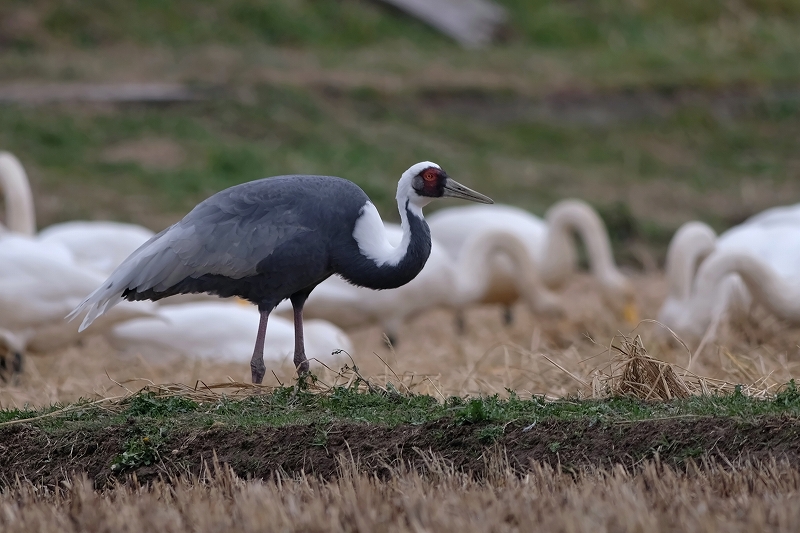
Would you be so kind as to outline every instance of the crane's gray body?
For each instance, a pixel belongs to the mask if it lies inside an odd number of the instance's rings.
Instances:
[[[219,192],[199,204],[179,222],[157,234],[128,257],[112,274],[75,312],[89,308],[83,328],[122,297],[129,300],[158,299],[177,294],[205,292],[225,297],[238,296],[255,303],[263,311],[269,311],[281,301],[293,295],[307,293],[332,274],[337,273],[354,284],[376,289],[394,288],[407,283],[420,272],[430,253],[430,234],[426,222],[406,210],[412,238],[400,263],[396,265],[381,265],[362,254],[353,235],[355,226],[369,199],[362,189],[350,181],[338,177],[298,175],[267,178],[238,185]]]

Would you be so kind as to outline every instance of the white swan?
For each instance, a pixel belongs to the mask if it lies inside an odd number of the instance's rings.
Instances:
[[[571,238],[573,233],[577,233],[585,244],[592,274],[598,279],[606,303],[616,311],[621,313],[631,322],[637,322],[632,285],[616,267],[607,233],[601,219],[589,205],[579,200],[564,200],[551,207],[543,220],[521,209],[505,205],[469,206],[441,209],[427,218],[433,236],[454,256],[460,251],[469,236],[486,231],[500,230],[513,233],[523,242],[532,263],[548,286],[555,287],[563,283],[577,268],[577,256]],[[490,287],[480,300],[484,302],[511,304],[519,297],[514,288],[512,271],[506,258],[498,257],[492,262]]]
[[[797,280],[800,269],[800,212],[797,205],[768,210],[723,233],[718,238],[710,227],[700,222],[690,222],[681,227],[671,242],[667,256],[668,295],[659,313],[659,320],[689,339],[701,337],[712,323],[722,318],[723,314],[749,310],[754,298],[780,316],[791,320],[791,315],[785,315],[785,306],[778,304],[772,305],[767,299],[772,290],[757,287],[761,275],[765,284],[776,286],[781,283],[789,287]]]
[[[78,339],[78,333],[63,318],[84,298],[86,293],[104,281],[103,275],[93,273],[75,265],[68,257],[60,257],[52,253],[52,248],[27,238],[10,236],[0,240],[0,328],[5,338],[11,339],[17,350],[45,351],[69,344]],[[152,315],[155,304],[138,302],[126,302],[125,306],[103,323],[104,329],[121,320]]]
[[[800,277],[786,278],[765,262],[747,252],[724,250],[716,250],[700,265],[691,295],[683,313],[674,315],[672,323],[666,323],[676,331],[694,340],[699,339],[714,322],[732,312],[749,310],[750,304],[757,302],[779,318],[795,323],[800,323]]]
[[[690,302],[692,294],[692,287],[697,270],[701,262],[714,251],[716,243],[716,233],[705,223],[693,221],[681,226],[671,240],[667,252],[665,270],[667,285],[667,295],[658,315],[658,320],[671,327],[675,326],[680,320]]]
[[[533,312],[556,314],[562,311],[558,298],[545,288],[538,278],[523,244],[517,237],[505,231],[496,230],[483,232],[468,240],[455,261],[434,238],[431,253],[422,271],[409,283],[396,289],[376,291],[353,286],[336,277],[330,278],[318,286],[307,301],[304,310],[307,316],[324,319],[346,328],[372,322],[381,323],[390,338],[395,338],[399,327],[406,318],[427,309],[443,306],[458,308],[480,300],[490,284],[490,261],[497,254],[508,256],[513,269],[515,287]],[[402,228],[393,224],[386,224],[386,235],[391,244],[396,245],[402,237]],[[279,312],[290,312],[290,307],[285,303],[278,307]]]
[[[107,221],[71,221],[50,226],[41,231],[38,235],[38,240],[44,244],[56,243],[63,246],[71,251],[77,264],[107,276],[126,258],[156,233],[139,225]]]
[[[252,355],[252,339],[256,334],[259,322],[259,314],[256,307],[229,302],[205,302],[163,306],[159,308],[157,317],[133,319],[114,326],[108,337],[113,346],[119,349],[160,357],[169,352],[191,357],[227,361],[249,361]],[[347,354],[353,355],[353,344],[344,332],[330,323],[319,320],[307,320],[304,325],[304,336],[307,355],[313,367],[319,361],[334,369],[349,359]],[[291,364],[294,351],[294,328],[291,321],[276,316],[269,319],[264,356],[274,362],[287,362]],[[347,353],[334,353],[342,350]]]
[[[65,248],[71,252],[77,265],[86,267],[107,276],[118,264],[155,234],[150,230],[139,225],[100,221],[76,221],[52,225],[36,235],[35,209],[29,181],[22,165],[14,155],[8,152],[0,152],[0,183],[5,201],[6,223],[5,232],[34,237],[44,245],[56,245],[61,251]]]

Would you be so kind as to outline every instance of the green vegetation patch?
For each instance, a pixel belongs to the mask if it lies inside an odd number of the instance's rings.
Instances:
[[[601,97],[587,103],[576,101],[566,120],[549,117],[546,102],[487,93],[480,96],[449,94],[431,100],[426,95],[364,95],[357,91],[332,95],[322,91],[262,86],[255,90],[253,103],[224,98],[170,106],[121,106],[103,114],[61,106],[34,108],[0,105],[0,147],[18,154],[41,196],[69,198],[39,212],[39,225],[73,219],[105,217],[143,223],[156,231],[204,198],[231,185],[267,176],[293,173],[339,175],[355,181],[367,192],[387,220],[396,220],[395,188],[399,174],[415,161],[433,160],[443,165],[452,176],[501,202],[512,203],[538,214],[563,197],[580,196],[597,206],[609,224],[614,244],[636,241],[663,248],[679,220],[702,219],[721,231],[749,214],[741,190],[757,190],[757,204],[778,202],[796,188],[800,148],[800,107],[796,100],[750,94],[741,107],[734,96],[700,95],[701,104],[675,102],[664,116],[653,115],[639,100],[653,97],[647,94]],[[619,105],[627,114],[593,122],[592,116],[611,113]],[[720,203],[716,195],[730,196],[730,203]],[[664,183],[669,183],[670,194],[664,199]],[[456,204],[442,201],[430,209]],[[650,209],[657,197],[661,208]]]
[[[440,453],[459,468],[475,472],[486,470],[485,452],[496,445],[506,449],[513,463],[524,467],[532,460],[572,466],[646,460],[657,456],[676,464],[720,454],[729,458],[754,454],[762,458],[796,455],[800,423],[800,392],[792,381],[771,399],[760,400],[745,396],[738,390],[728,395],[704,396],[662,403],[644,402],[630,398],[599,400],[520,398],[512,392],[506,400],[497,396],[464,398],[453,397],[442,403],[423,395],[407,396],[391,390],[366,392],[354,387],[338,387],[320,394],[300,387],[284,387],[267,394],[240,399],[220,398],[212,401],[186,396],[160,396],[146,391],[115,405],[77,404],[38,411],[7,410],[0,413],[5,423],[0,428],[5,444],[20,451],[21,460],[0,457],[0,480],[39,473],[56,485],[63,473],[82,468],[100,486],[133,472],[142,480],[167,473],[198,475],[216,456],[242,476],[268,477],[277,470],[336,476],[340,454],[364,458],[364,467],[380,473],[387,463],[410,460],[421,465],[426,461],[412,449]]]
[[[398,393],[364,392],[353,387],[335,387],[324,394],[291,387],[281,387],[271,393],[239,399],[221,398],[215,402],[198,401],[182,396],[159,396],[148,391],[134,395],[112,410],[85,403],[34,410],[0,410],[0,420],[7,423],[19,420],[30,420],[45,431],[57,432],[82,426],[110,427],[116,425],[148,428],[140,435],[153,437],[153,430],[162,435],[174,428],[208,428],[214,426],[249,428],[294,425],[322,425],[337,422],[355,422],[394,427],[405,424],[419,425],[446,419],[457,425],[483,424],[489,425],[589,419],[601,423],[629,422],[680,417],[734,417],[746,420],[765,415],[800,416],[800,391],[793,380],[771,399],[756,399],[742,394],[740,390],[728,395],[693,396],[687,399],[664,402],[647,402],[625,397],[600,400],[562,399],[553,401],[538,397],[523,399],[513,392],[506,399],[496,396],[464,398],[452,396],[443,403],[428,395],[402,395]]]

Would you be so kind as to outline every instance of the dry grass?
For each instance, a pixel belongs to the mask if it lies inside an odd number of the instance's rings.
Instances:
[[[689,397],[692,393],[689,387],[670,364],[653,358],[647,352],[639,334],[634,337],[620,336],[620,345],[611,344],[611,349],[619,356],[609,364],[610,370],[608,374],[597,373],[592,383],[593,397],[620,396],[632,396],[646,400],[658,400],[667,401],[672,399]]]
[[[54,491],[27,481],[19,481],[0,495],[0,529],[9,533],[38,531],[159,532],[265,531],[346,532],[391,531],[395,532],[538,531],[558,532],[605,531],[633,532],[686,531],[794,531],[800,520],[800,508],[796,504],[800,480],[800,469],[779,464],[729,466],[724,468],[708,463],[681,473],[652,461],[634,472],[621,468],[567,473],[534,464],[525,476],[514,475],[500,452],[486,460],[493,463],[490,478],[480,481],[451,467],[444,461],[420,451],[426,460],[425,473],[395,467],[387,482],[357,471],[356,466],[343,458],[339,479],[328,482],[308,477],[291,478],[278,475],[266,482],[243,481],[228,468],[212,464],[201,479],[173,479],[171,483],[158,482],[146,487],[134,483],[97,493],[86,480],[77,479]]]
[[[472,309],[467,315],[467,332],[457,336],[452,315],[444,310],[432,310],[410,320],[400,332],[400,345],[390,350],[385,346],[380,328],[372,326],[350,331],[355,347],[351,364],[376,387],[391,383],[398,391],[430,394],[441,399],[449,395],[507,394],[506,389],[556,398],[574,394],[591,397],[630,393],[648,399],[664,399],[703,392],[733,390],[733,384],[742,384],[749,394],[766,395],[800,373],[800,332],[761,313],[746,323],[723,328],[720,344],[707,346],[702,353],[692,354],[654,322],[643,322],[634,331],[604,309],[589,280],[581,277],[566,288],[567,320],[540,320],[518,307],[514,324],[505,328],[498,308],[489,306]],[[229,384],[225,394],[246,393],[237,383],[249,383],[249,362],[233,363],[166,358],[156,361],[137,356],[121,357],[101,337],[88,337],[82,346],[29,358],[26,375],[14,386],[0,386],[0,407],[40,406],[73,401],[81,397],[92,399],[122,397],[151,384],[180,383],[194,390],[213,384]],[[656,275],[635,279],[643,317],[655,317],[663,295],[663,280]],[[333,369],[319,372],[320,388],[346,383],[354,377],[352,370],[343,374]],[[294,371],[289,365],[267,372],[267,386],[293,383]]]
[[[353,463],[342,458],[339,478],[332,481],[280,475],[261,483],[239,479],[227,466],[209,465],[203,478],[160,481],[145,487],[136,483],[96,492],[89,481],[79,478],[55,490],[19,479],[0,494],[0,531],[57,531],[242,531],[460,531],[793,531],[800,520],[800,508],[796,504],[800,482],[800,469],[782,464],[701,464],[680,472],[655,462],[639,466],[635,472],[618,465],[612,470],[563,471],[534,463],[524,475],[512,471],[500,449],[486,455],[488,475],[480,480],[421,449],[426,469],[418,472],[394,465],[387,480],[361,473]],[[568,320],[542,322],[519,310],[513,327],[503,328],[498,308],[476,308],[469,313],[467,334],[456,336],[451,314],[434,310],[412,319],[401,333],[401,344],[394,350],[387,349],[377,326],[351,332],[356,348],[350,367],[342,371],[324,370],[313,387],[322,392],[334,385],[348,385],[361,378],[360,387],[392,387],[401,393],[420,392],[442,397],[451,394],[506,393],[505,388],[555,397],[570,394],[599,397],[624,393],[647,399],[667,399],[705,392],[733,390],[733,383],[743,383],[746,394],[767,395],[798,373],[800,331],[758,313],[752,321],[725,327],[720,344],[693,354],[657,325],[646,321],[632,332],[604,310],[584,278],[567,287]],[[264,388],[248,384],[248,362],[232,364],[166,358],[157,362],[140,357],[120,358],[102,338],[90,337],[84,345],[30,359],[27,373],[18,385],[0,387],[2,406],[41,405],[90,397],[113,409],[117,400],[145,387],[164,395],[189,395],[199,400],[258,393],[273,386],[292,382],[293,368],[276,368]],[[663,294],[662,280],[651,276],[637,280],[642,315],[654,317]],[[604,346],[592,339],[607,339]]]

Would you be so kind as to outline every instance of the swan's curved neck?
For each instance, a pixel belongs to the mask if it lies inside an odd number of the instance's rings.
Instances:
[[[545,290],[543,283],[537,274],[538,270],[532,262],[525,245],[521,240],[512,234],[500,230],[483,232],[467,240],[456,260],[454,272],[456,287],[454,298],[454,305],[462,305],[479,300],[488,290],[491,277],[492,257],[499,254],[506,255],[511,261],[514,271],[514,277],[517,281],[517,289],[531,309],[535,309],[542,298],[542,294]]]
[[[695,284],[695,298],[701,301],[706,301],[714,298],[716,290],[727,276],[738,274],[746,285],[753,298],[780,318],[794,322],[800,322],[800,284],[789,282],[781,277],[769,266],[748,253],[718,251],[709,256],[700,267]]]
[[[549,284],[556,284],[564,279],[575,267],[576,258],[572,240],[572,232],[577,233],[586,247],[591,271],[602,282],[617,283],[622,276],[615,264],[608,235],[602,220],[588,204],[577,200],[565,200],[554,205],[546,214],[547,236],[542,267],[542,277]]]
[[[0,181],[5,201],[6,226],[9,231],[32,236],[36,233],[35,213],[32,194],[27,176],[20,162],[12,154],[5,152],[0,152]]]
[[[716,235],[712,228],[701,222],[689,222],[680,227],[671,240],[667,252],[665,272],[667,280],[669,297],[684,301],[691,297],[692,284],[700,262],[715,249]]]

